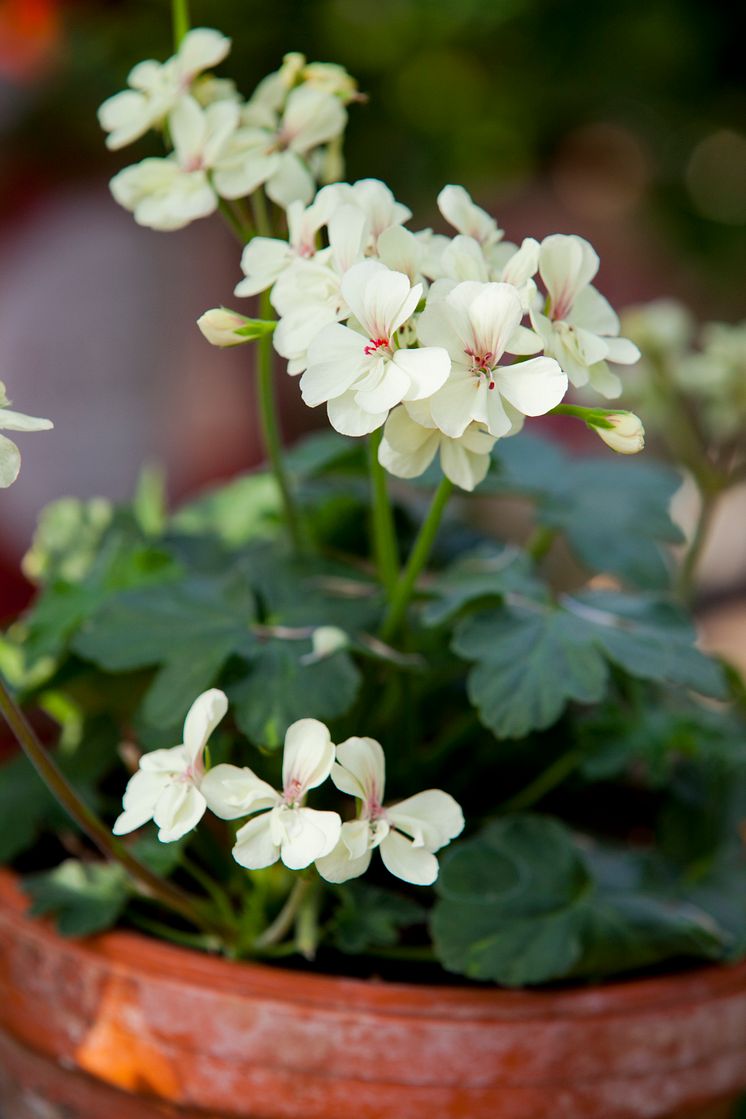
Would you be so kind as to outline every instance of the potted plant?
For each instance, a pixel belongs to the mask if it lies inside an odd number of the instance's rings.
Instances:
[[[199,319],[208,342],[252,346],[267,465],[168,512],[158,478],[146,471],[130,504],[65,499],[45,511],[25,567],[39,594],[2,641],[2,712],[22,749],[0,768],[0,856],[16,868],[2,879],[0,1086],[13,1115],[324,1117],[624,1117],[714,1113],[746,1085],[746,921],[743,827],[746,787],[742,688],[734,674],[702,653],[675,586],[669,546],[680,539],[667,511],[679,478],[672,469],[626,458],[644,446],[639,418],[602,402],[587,407],[566,399],[571,385],[614,398],[622,387],[614,368],[639,356],[593,281],[600,262],[589,243],[568,234],[513,245],[461,187],[445,186],[437,200],[451,235],[409,230],[410,213],[379,180],[341,183],[341,138],[357,87],[341,68],[289,54],[247,101],[213,72],[231,46],[217,30],[189,29],[184,5],[175,4],[176,54],[165,63],[142,62],[99,114],[113,149],[156,129],[168,152],[127,168],[112,180],[113,195],[142,225],[172,230],[219,210],[243,245],[237,296],[259,297],[254,316],[219,307]],[[274,402],[274,351],[286,360],[308,407],[326,406],[329,428],[284,449]],[[551,412],[588,425],[607,446],[600,455],[575,460],[525,422]],[[536,528],[525,542],[503,539],[500,512],[516,496],[530,503]],[[554,544],[570,548],[583,573],[578,582],[550,583],[544,561]],[[17,474],[17,450],[0,442],[0,477],[8,485]],[[49,426],[2,408],[0,427]]]

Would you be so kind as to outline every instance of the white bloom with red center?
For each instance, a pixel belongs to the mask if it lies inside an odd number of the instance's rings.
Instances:
[[[368,260],[351,267],[342,280],[341,293],[356,323],[356,328],[335,323],[325,327],[309,346],[307,368],[301,380],[303,399],[312,408],[326,402],[330,422],[340,433],[355,436],[367,434],[383,424],[391,408],[404,400],[424,399],[441,387],[448,376],[450,365],[448,354],[441,346],[412,349],[398,348],[396,335],[415,312],[422,294],[422,284],[412,286],[406,275],[387,269],[381,262]]]
[[[187,33],[174,56],[162,64],[152,60],[143,61],[133,68],[128,77],[129,88],[109,98],[100,106],[98,114],[100,125],[108,134],[106,144],[109,149],[118,149],[136,140],[152,127],[161,124],[183,95],[189,92],[192,83],[201,73],[222,61],[229,53],[231,41],[216,30],[198,27]]]
[[[45,430],[50,430],[53,426],[51,421],[47,419],[28,416],[14,411],[8,407],[9,403],[4,384],[0,381],[0,430],[6,430],[23,432]],[[20,470],[21,460],[20,453],[15,443],[4,436],[0,435],[0,488],[7,488],[17,479]]]
[[[286,209],[294,200],[308,205],[314,193],[314,181],[306,161],[310,152],[343,132],[347,118],[346,110],[338,98],[319,89],[305,85],[294,88],[288,96],[282,117],[275,128],[259,127],[249,124],[238,129],[232,137],[214,174],[215,187],[221,196],[232,199],[246,196],[264,184],[267,196]]]
[[[339,790],[361,801],[359,819],[343,823],[338,843],[330,853],[315,862],[322,877],[331,882],[342,882],[364,874],[370,863],[373,849],[378,848],[385,866],[396,877],[417,885],[431,885],[438,876],[438,863],[435,853],[460,834],[464,826],[462,809],[449,794],[441,790],[430,789],[391,806],[384,806],[385,760],[380,743],[370,738],[353,737],[338,745],[336,753],[337,760],[332,770],[332,779]]]
[[[169,127],[174,146],[174,154],[166,158],[148,158],[119,172],[111,181],[110,187],[115,200],[132,213],[139,224],[159,230],[174,230],[213,213],[218,206],[218,196],[211,182],[210,175],[237,126],[239,110],[234,102],[217,102],[203,109],[192,96],[184,96],[169,117]]]
[[[234,293],[239,296],[252,296],[271,287],[285,270],[296,260],[310,260],[317,254],[317,233],[329,220],[332,200],[321,191],[312,204],[306,207],[301,201],[291,202],[287,209],[288,240],[255,236],[244,248],[241,260],[241,266],[246,278],[237,284]]]
[[[444,434],[436,425],[431,415],[430,400],[401,405],[393,410],[387,419],[378,453],[379,462],[394,476],[402,478],[418,477],[423,474],[438,453],[443,474],[461,489],[472,491],[486,476],[490,463],[490,453],[496,441],[480,424],[471,423],[460,437],[452,438]]]
[[[531,331],[520,325],[523,312],[518,291],[510,284],[466,281],[453,288],[445,297],[429,301],[418,322],[418,335],[426,346],[443,346],[451,357],[451,372],[447,381],[430,399],[431,417],[442,432],[454,438],[461,437],[472,422],[480,423],[496,438],[511,434],[516,429],[517,417],[544,415],[559,403],[567,390],[567,377],[555,360],[544,356],[508,365],[499,364],[505,353],[525,355],[541,350],[541,340]]]
[[[572,384],[579,388],[589,383],[605,397],[615,397],[621,393],[621,381],[608,367],[607,360],[619,364],[633,364],[641,358],[637,346],[628,339],[619,337],[620,325],[618,317],[607,301],[590,283],[598,271],[599,259],[590,243],[575,235],[554,234],[544,239],[539,249],[539,273],[548,294],[544,313],[534,308],[531,314],[532,325],[543,339],[545,352],[555,358],[567,373]]]
[[[182,744],[170,749],[161,749],[141,755],[138,770],[129,781],[123,799],[123,811],[114,824],[113,831],[115,835],[127,834],[153,819],[159,829],[158,838],[163,842],[175,841],[193,829],[201,820],[208,803],[201,789],[205,778],[204,753],[209,737],[226,713],[228,705],[224,693],[216,689],[210,689],[195,699],[185,719]]]
[[[334,746],[325,725],[313,719],[301,719],[288,728],[285,739],[283,759],[283,789],[279,791],[260,779],[250,769],[221,764],[210,770],[203,783],[203,790],[211,811],[223,819],[235,819],[248,815],[254,816],[237,831],[233,855],[238,864],[249,869],[260,869],[281,860],[291,870],[303,869],[332,850],[339,839],[341,820],[338,813],[307,808],[304,802],[308,791],[322,784],[329,776],[334,760]]]

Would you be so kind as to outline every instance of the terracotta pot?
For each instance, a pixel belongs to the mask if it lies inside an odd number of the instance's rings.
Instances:
[[[701,969],[674,976],[557,992],[521,992],[364,982],[213,959],[126,932],[114,932],[82,942],[63,941],[48,925],[28,918],[12,875],[0,874],[0,1094],[7,1119],[151,1119],[158,1117],[289,1119],[629,1119],[669,1116],[727,1116],[728,1104],[746,1084],[746,965]]]

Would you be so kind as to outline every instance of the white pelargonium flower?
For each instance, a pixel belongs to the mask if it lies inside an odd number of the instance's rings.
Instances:
[[[192,82],[204,71],[220,63],[229,53],[231,41],[218,31],[206,28],[196,28],[187,33],[174,56],[162,64],[152,60],[143,61],[133,68],[128,77],[129,88],[109,98],[100,106],[98,114],[100,125],[108,134],[106,144],[109,149],[118,149],[136,140],[152,127],[161,124],[183,95],[189,92]]]
[[[539,272],[547,292],[546,311],[532,310],[532,325],[543,339],[545,352],[556,359],[577,388],[589,383],[605,397],[615,397],[621,393],[621,381],[608,368],[606,361],[621,364],[633,364],[641,358],[637,346],[628,339],[619,337],[620,325],[618,317],[608,302],[590,283],[598,271],[599,259],[591,244],[576,235],[555,234],[544,239],[539,249]]]
[[[330,422],[340,433],[355,436],[367,434],[383,424],[391,408],[402,402],[427,398],[443,384],[449,373],[450,363],[448,353],[440,346],[415,349],[399,348],[396,335],[415,312],[422,294],[422,285],[412,286],[404,274],[392,271],[378,261],[363,261],[349,269],[342,280],[341,293],[357,324],[357,328],[334,323],[324,328],[309,346],[307,368],[301,379],[302,398],[311,408],[326,402]]]
[[[226,695],[218,689],[210,689],[199,696],[192,705],[186,717],[183,730],[183,743],[170,749],[160,749],[141,755],[138,770],[129,781],[123,799],[123,811],[114,824],[113,834],[122,835],[134,831],[152,818],[159,828],[158,837],[162,842],[173,842],[194,828],[202,818],[208,803],[201,789],[205,776],[204,753],[209,737],[227,712],[228,705]]]
[[[339,98],[312,86],[304,85],[292,89],[287,99],[282,117],[275,127],[259,127],[249,121],[235,132],[214,175],[215,186],[221,196],[232,199],[247,196],[263,184],[268,196],[285,209],[295,200],[307,205],[313,196],[315,183],[305,160],[311,151],[342,133],[347,122],[347,113]]]
[[[308,791],[320,785],[329,776],[334,760],[334,746],[325,725],[313,719],[301,719],[288,728],[285,739],[283,761],[283,789],[278,792],[248,769],[226,764],[215,766],[205,777],[202,788],[211,810],[222,819],[234,819],[258,813],[238,830],[232,855],[239,864],[249,869],[260,869],[281,860],[291,870],[303,869],[332,850],[339,839],[341,823],[338,813],[307,808],[304,803]]]
[[[53,428],[53,423],[47,419],[28,416],[14,411],[8,407],[9,403],[4,384],[0,381],[0,430],[7,430],[20,432],[46,430]],[[19,474],[21,462],[21,456],[18,448],[14,442],[0,434],[0,488],[7,488],[15,481]]]
[[[169,127],[174,146],[174,155],[164,158],[148,158],[119,172],[110,182],[113,197],[125,208],[132,211],[138,224],[160,230],[174,230],[213,213],[218,205],[218,197],[209,174],[216,166],[238,122],[239,108],[234,102],[226,101],[214,103],[203,109],[192,96],[184,96],[169,117]]]
[[[391,412],[386,422],[378,454],[379,462],[394,476],[402,478],[417,477],[424,473],[435,457],[439,453],[441,469],[447,478],[462,489],[471,491],[486,477],[490,462],[490,452],[496,441],[481,425],[472,422],[458,438],[452,438],[444,434],[436,425],[432,417],[429,400],[401,405]]]
[[[237,284],[234,293],[239,296],[252,296],[271,287],[284,272],[297,260],[309,260],[315,256],[318,248],[317,237],[319,230],[329,221],[334,199],[322,190],[311,205],[306,207],[301,201],[291,202],[287,209],[288,240],[256,236],[244,247],[240,264],[246,278]]]
[[[435,853],[460,834],[464,826],[462,809],[449,794],[441,790],[430,789],[391,806],[384,807],[385,761],[380,743],[370,738],[352,737],[338,746],[331,778],[339,790],[361,800],[359,819],[343,823],[338,843],[330,853],[316,861],[318,872],[328,881],[337,883],[359,876],[368,869],[374,849],[378,848],[385,866],[396,877],[417,885],[431,885],[438,876],[438,863]]]
[[[454,438],[460,438],[472,422],[480,423],[496,438],[512,433],[523,416],[538,416],[547,413],[561,401],[567,389],[567,377],[555,360],[543,356],[509,365],[499,364],[505,353],[523,355],[535,353],[541,348],[541,340],[531,331],[520,325],[523,312],[518,291],[510,284],[466,281],[453,288],[444,299],[430,299],[418,323],[419,338],[427,346],[443,346],[451,357],[451,372],[447,381],[430,399],[431,417],[442,432]]]

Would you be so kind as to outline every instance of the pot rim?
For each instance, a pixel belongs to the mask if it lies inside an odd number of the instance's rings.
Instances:
[[[0,925],[13,926],[41,949],[59,949],[62,944],[67,955],[97,959],[108,971],[123,973],[139,972],[185,987],[197,986],[239,998],[250,995],[310,1006],[354,1006],[401,1016],[432,1018],[435,1007],[442,1016],[484,1020],[505,1020],[602,1017],[697,1003],[746,989],[746,961],[698,966],[665,975],[630,979],[613,979],[594,986],[544,990],[492,988],[408,983],[375,978],[363,979],[293,970],[255,961],[233,961],[145,936],[135,931],[117,929],[81,939],[65,939],[56,932],[50,921],[29,916],[29,900],[20,888],[20,876],[8,868],[0,867]]]

